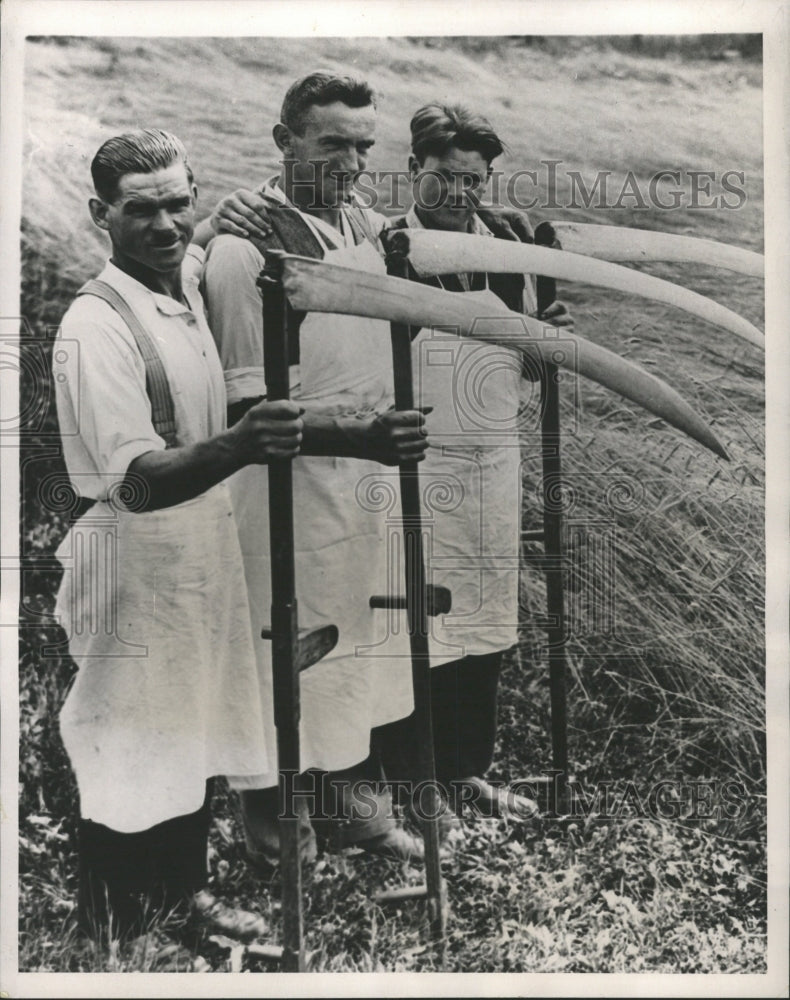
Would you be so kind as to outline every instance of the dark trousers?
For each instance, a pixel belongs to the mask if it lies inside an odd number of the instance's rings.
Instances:
[[[471,655],[431,669],[432,718],[437,781],[450,792],[450,782],[464,778],[483,775],[492,764],[495,744],[497,719],[497,695],[504,650],[484,655]],[[420,734],[416,732],[415,719],[413,715],[373,730],[371,743],[378,751],[387,779],[398,782],[419,780],[417,748]]]
[[[174,818],[142,831],[129,834],[121,833],[102,824],[82,819],[79,826],[79,925],[84,932],[95,938],[117,937],[142,933],[155,915],[184,907],[188,898],[207,883],[207,847],[210,818],[211,781],[208,781],[204,804],[194,813]]]

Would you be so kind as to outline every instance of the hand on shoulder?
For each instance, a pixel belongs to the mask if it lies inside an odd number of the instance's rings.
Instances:
[[[211,226],[216,234],[225,233],[243,238],[265,239],[273,233],[267,218],[267,204],[263,197],[255,192],[245,189],[238,189],[218,202],[210,218]]]

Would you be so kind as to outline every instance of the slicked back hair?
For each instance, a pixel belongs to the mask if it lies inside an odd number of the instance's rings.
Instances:
[[[184,163],[189,183],[193,184],[193,176],[184,144],[175,136],[159,129],[140,129],[117,136],[106,141],[97,152],[91,164],[91,173],[96,194],[105,202],[112,202],[116,196],[118,183],[122,176],[133,173],[150,173],[156,170],[166,168],[179,161]]]
[[[412,153],[422,166],[427,156],[442,156],[451,148],[478,152],[488,164],[505,151],[505,145],[486,118],[472,113],[461,105],[428,104],[422,107],[412,117],[410,125]]]
[[[279,120],[293,132],[300,136],[304,134],[305,117],[312,106],[325,106],[336,102],[340,102],[352,108],[376,106],[375,94],[369,84],[349,76],[338,76],[328,71],[315,71],[295,81],[289,88],[284,98]]]

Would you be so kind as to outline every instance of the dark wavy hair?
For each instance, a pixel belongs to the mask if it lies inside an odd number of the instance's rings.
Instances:
[[[312,106],[324,106],[339,101],[353,108],[365,107],[371,105],[375,108],[376,102],[373,90],[366,82],[347,76],[337,76],[328,71],[315,71],[296,80],[289,88],[284,98],[280,115],[280,121],[298,135],[303,135],[306,115]]]
[[[428,104],[420,108],[413,116],[410,124],[412,153],[422,166],[427,156],[441,156],[451,148],[478,152],[489,164],[507,149],[488,120],[483,116],[474,114],[461,105]]]
[[[105,142],[95,155],[91,164],[91,173],[96,194],[104,201],[111,202],[116,196],[118,182],[122,176],[132,173],[148,173],[167,167],[178,161],[184,162],[189,183],[193,184],[193,176],[184,144],[175,136],[160,129],[141,129],[113,137]]]

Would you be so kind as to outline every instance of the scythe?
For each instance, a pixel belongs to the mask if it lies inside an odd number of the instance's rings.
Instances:
[[[397,331],[409,325],[455,327],[459,333],[481,340],[516,347],[540,361],[555,389],[547,391],[547,378],[543,379],[544,406],[542,427],[544,443],[554,434],[554,447],[544,448],[544,491],[559,467],[559,427],[558,400],[553,377],[556,367],[550,338],[544,338],[544,324],[502,308],[486,308],[487,316],[478,317],[479,305],[465,300],[464,296],[393,278],[369,274],[290,255],[280,254],[285,292],[293,308],[309,311],[337,312],[389,320],[393,325],[393,345],[397,344]],[[571,334],[577,350],[570,367],[633,400],[726,458],[726,453],[709,428],[673,389],[632,363],[580,337]],[[547,504],[541,540],[557,564],[546,573],[549,610],[549,652],[552,710],[552,734],[559,804],[564,804],[567,778],[567,733],[565,691],[564,614],[561,572],[561,519],[549,515]],[[434,936],[442,935],[440,877],[433,891]],[[513,326],[513,334],[502,336],[502,324]],[[391,250],[390,260],[398,260],[397,246]],[[488,244],[503,242],[482,238]]]
[[[690,290],[641,272],[604,260],[546,246],[519,243],[484,236],[434,230],[414,230],[402,229],[384,233],[389,248],[406,256],[414,269],[421,276],[448,274],[460,271],[535,274],[557,279],[582,282],[640,296],[678,308],[726,330],[764,350],[764,334],[744,318],[716,302]],[[671,259],[665,250],[662,259]]]
[[[465,300],[465,296],[424,286],[398,278],[362,272],[295,255],[273,252],[282,259],[283,287],[292,307],[299,310],[366,316],[414,326],[451,327],[462,335],[524,352],[535,363],[553,363],[552,339],[545,337],[546,323],[510,311],[504,306],[486,306],[486,316],[479,316],[479,305]],[[726,451],[708,426],[677,392],[660,379],[611,351],[575,334],[563,334],[574,345],[574,351],[560,363],[631,400],[685,433],[721,457],[727,458]]]

